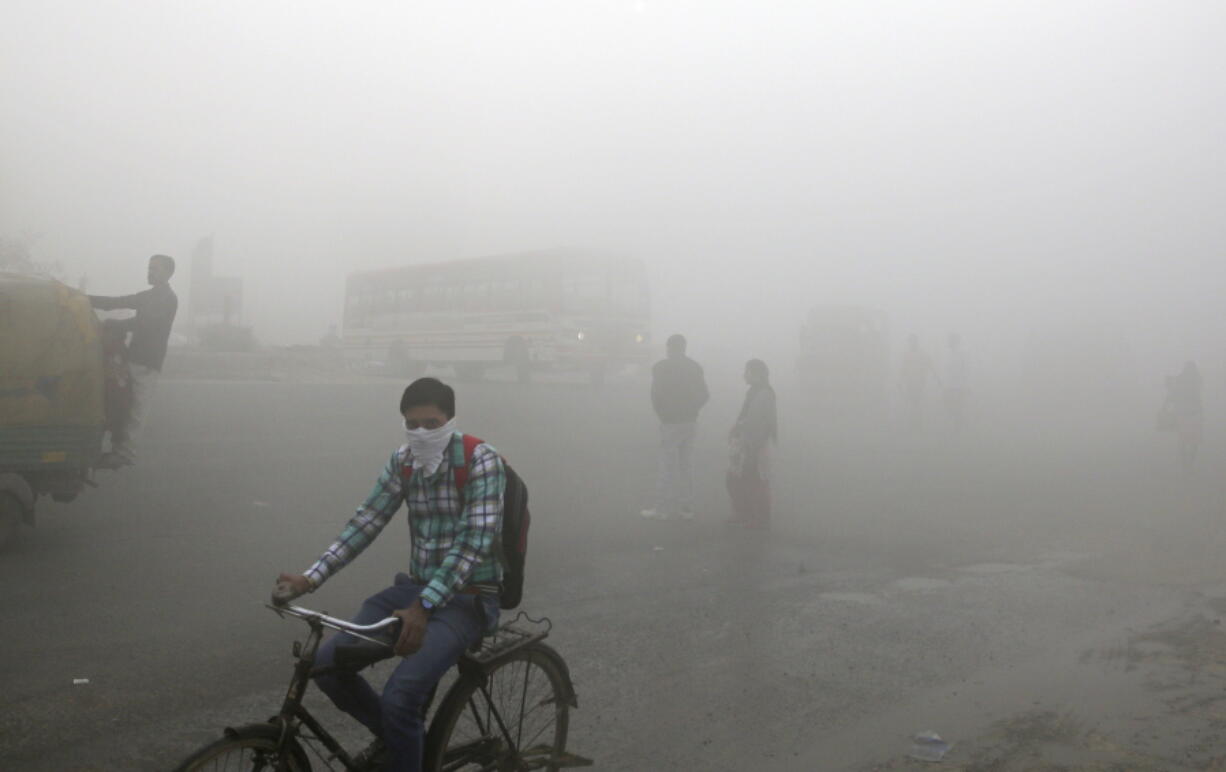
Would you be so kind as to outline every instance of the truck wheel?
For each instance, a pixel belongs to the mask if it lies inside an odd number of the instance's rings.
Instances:
[[[20,501],[9,493],[0,493],[0,552],[16,543],[20,534],[20,527],[23,520],[24,511]]]

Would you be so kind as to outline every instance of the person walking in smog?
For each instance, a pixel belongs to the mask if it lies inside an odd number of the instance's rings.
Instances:
[[[903,356],[900,372],[900,384],[906,404],[907,424],[912,431],[921,431],[923,424],[923,415],[925,396],[929,379],[936,377],[930,357],[920,346],[918,336],[912,333],[908,339],[908,346]]]
[[[149,407],[155,391],[167,351],[168,341],[178,306],[177,296],[168,284],[175,271],[175,260],[167,255],[157,254],[148,260],[147,277],[150,288],[132,295],[115,297],[89,295],[92,307],[102,310],[135,309],[135,316],[120,320],[107,320],[104,324],[126,337],[130,334],[127,358],[130,377],[127,418],[119,432],[112,431],[110,451],[102,456],[97,465],[101,468],[115,469],[133,464],[135,460],[135,445],[138,434],[145,424]]]
[[[280,574],[273,595],[273,603],[284,603],[314,590],[361,554],[381,532],[403,504],[407,504],[410,541],[408,573],[397,573],[393,585],[367,598],[352,621],[367,625],[393,615],[403,620],[393,651],[402,658],[379,694],[356,672],[334,671],[315,676],[315,682],[337,707],[365,725],[377,738],[363,753],[363,762],[386,761],[388,771],[413,772],[422,769],[424,745],[424,707],[439,680],[485,632],[497,628],[502,567],[495,550],[502,527],[504,493],[507,485],[506,467],[492,445],[467,437],[457,430],[454,390],[434,377],[417,378],[404,391],[400,401],[407,442],[392,453],[370,494],[336,540],[304,574]],[[317,652],[316,670],[326,670],[333,664],[337,646],[357,640],[342,632],[326,641]],[[467,463],[467,479],[459,492],[456,470]]]
[[[692,453],[698,413],[710,398],[702,367],[686,355],[687,342],[684,336],[675,333],[666,340],[666,358],[656,363],[652,371],[651,399],[654,410],[660,422],[660,453],[655,507],[640,511],[644,518],[665,520],[677,513],[684,521],[694,518],[692,470]]]
[[[1202,381],[1198,366],[1192,361],[1187,361],[1179,375],[1167,376],[1167,391],[1163,412],[1169,416],[1170,426],[1177,436],[1177,453],[1181,469],[1186,472],[1192,471],[1202,437],[1203,425]]]
[[[726,486],[732,502],[733,516],[728,522],[756,529],[768,529],[771,515],[771,499],[769,485],[771,474],[771,447],[777,440],[777,413],[775,392],[769,381],[769,369],[761,359],[751,359],[745,365],[744,378],[748,388],[740,412],[729,435],[730,449],[730,467],[726,477]]]
[[[952,332],[948,338],[948,350],[946,355],[943,397],[947,424],[950,431],[956,433],[963,429],[968,393],[968,367],[965,352],[962,347],[960,335]]]

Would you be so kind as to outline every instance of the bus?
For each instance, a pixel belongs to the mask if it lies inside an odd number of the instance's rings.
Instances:
[[[529,381],[532,371],[545,369],[586,371],[595,383],[602,381],[609,370],[645,363],[649,355],[650,304],[644,267],[639,260],[604,254],[562,249],[502,255],[354,273],[347,277],[342,337],[347,359],[360,365],[380,367],[402,376],[417,377],[430,365],[453,367],[460,378],[477,379],[493,367],[511,367],[520,381]]]

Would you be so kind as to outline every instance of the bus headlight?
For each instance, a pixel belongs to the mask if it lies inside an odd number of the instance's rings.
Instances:
[[[576,336],[577,340],[581,342],[585,340],[587,336],[584,331],[577,331]]]
[[[639,333],[635,335],[635,342],[639,344],[644,343],[646,339],[646,337],[643,333]]]

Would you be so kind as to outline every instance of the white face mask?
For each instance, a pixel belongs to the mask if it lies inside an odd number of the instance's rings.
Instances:
[[[413,455],[414,466],[423,470],[426,475],[431,475],[437,470],[441,463],[444,454],[456,429],[456,421],[454,417],[444,425],[435,429],[410,429],[405,426],[406,441]]]

